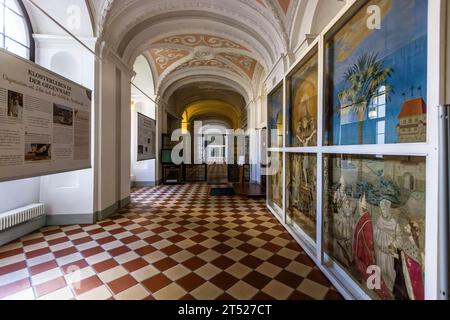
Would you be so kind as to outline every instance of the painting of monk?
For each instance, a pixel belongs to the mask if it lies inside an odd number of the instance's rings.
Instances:
[[[370,156],[330,155],[325,157],[324,166],[324,182],[326,203],[324,207],[324,238],[325,250],[338,264],[361,284],[362,289],[375,298],[383,299],[416,300],[423,300],[425,283],[425,210],[426,204],[425,193],[426,161],[423,157],[391,156],[376,157]]]

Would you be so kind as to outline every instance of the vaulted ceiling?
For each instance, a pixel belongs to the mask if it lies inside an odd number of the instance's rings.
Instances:
[[[341,0],[88,0],[94,15],[97,36],[127,64],[132,66],[137,56],[144,55],[150,63],[155,83],[155,94],[164,98],[167,91],[174,92],[174,87],[183,87],[179,84],[195,77],[197,81],[214,83],[230,87],[248,102],[257,97],[266,78],[274,66],[287,56],[291,56],[293,52],[314,28],[314,18],[323,6],[334,8],[343,4]]]
[[[251,89],[253,81],[259,81],[289,48],[289,29],[292,24],[294,14],[301,0],[141,0],[90,0],[94,8],[99,14],[96,22],[98,35],[130,65],[138,55],[144,54],[150,62],[155,80],[155,89],[163,91],[173,83],[192,73],[220,77],[239,83],[246,87],[247,97],[252,95]]]

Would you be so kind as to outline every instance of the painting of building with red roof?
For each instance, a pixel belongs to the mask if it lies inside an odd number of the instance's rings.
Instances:
[[[402,109],[398,117],[399,123],[397,127],[397,131],[399,139],[399,143],[426,142],[426,138],[427,108],[426,104],[422,97],[418,97],[410,100],[406,100],[403,105]]]

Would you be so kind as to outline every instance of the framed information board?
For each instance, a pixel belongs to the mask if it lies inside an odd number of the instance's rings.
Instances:
[[[92,91],[77,84],[29,61],[0,49],[0,181],[5,181],[91,168],[91,113]]]
[[[137,113],[138,119],[137,152],[138,152],[137,159],[138,161],[142,161],[156,159],[156,121],[140,113]]]

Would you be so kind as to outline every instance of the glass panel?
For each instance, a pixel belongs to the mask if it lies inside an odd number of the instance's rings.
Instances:
[[[283,123],[283,86],[282,86],[274,92],[269,96],[269,119],[270,123],[269,125],[270,145],[271,148],[283,148],[283,130],[284,132]]]
[[[27,59],[29,58],[29,49],[19,44],[14,41],[7,38],[6,37],[5,43],[5,47],[8,51]]]
[[[346,145],[365,144],[392,143],[426,142],[427,84],[427,32],[428,0],[370,0],[334,35],[326,42],[326,84],[325,89],[326,101],[325,106],[326,120],[324,145]],[[377,135],[377,123],[384,119],[386,127],[384,140]],[[381,25],[376,24],[373,11],[373,7],[381,9]]]
[[[287,163],[287,206],[288,216],[292,222],[299,226],[306,234],[316,241],[316,198],[317,156],[310,154],[288,154]]]
[[[6,8],[5,23],[5,35],[9,37],[26,46],[28,46],[28,35],[26,25],[24,19],[10,10]]]
[[[7,7],[17,13],[21,15],[22,15],[22,12],[16,1],[17,0],[7,0],[4,2]]]
[[[424,157],[391,156],[381,157],[331,155],[324,158],[324,247],[326,252],[341,265],[350,275],[354,277],[369,294],[384,299],[424,299],[425,227],[425,192],[426,162]]]
[[[288,119],[290,126],[287,138],[287,147],[300,147],[317,146],[317,97],[318,93],[317,89],[318,79],[318,55],[316,54],[311,58],[290,78],[290,89]]]
[[[270,161],[268,169],[269,179],[269,186],[268,195],[269,203],[277,205],[281,210],[283,207],[283,153],[269,153],[269,161]]]
[[[1,0],[0,1],[0,33],[4,33],[4,7],[1,3]],[[0,36],[0,46],[3,46],[3,40]]]

